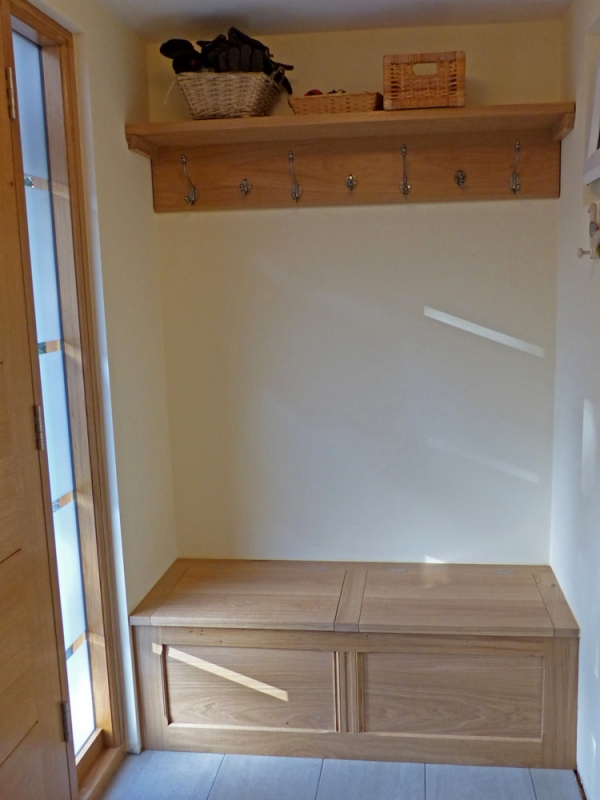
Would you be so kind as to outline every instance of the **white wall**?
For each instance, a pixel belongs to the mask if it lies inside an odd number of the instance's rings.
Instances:
[[[145,44],[94,0],[51,0],[37,5],[77,34],[76,45],[92,256],[102,357],[103,389],[110,473],[110,495],[118,579],[121,628],[124,651],[130,746],[133,750],[140,745],[135,721],[134,694],[127,614],[146,593],[176,557],[160,297],[156,251],[157,244],[149,165],[146,161],[128,151],[124,135],[124,122],[147,117],[148,104]]]
[[[556,201],[483,204],[162,215],[159,220],[176,514],[180,555],[264,558],[382,559],[544,563],[548,561],[554,348]],[[545,348],[545,358],[536,357],[424,317],[425,305]]]
[[[587,259],[579,261],[576,257],[577,247],[587,247],[588,203],[600,198],[599,182],[585,191],[582,182],[582,169],[592,87],[593,66],[600,53],[600,36],[590,34],[593,25],[598,30],[600,7],[598,0],[575,0],[566,32],[567,68],[567,89],[578,105],[576,128],[563,142],[562,196],[560,202],[560,233],[559,237],[555,427],[551,562],[581,627],[578,765],[589,800],[600,800],[600,494],[597,433],[600,420],[600,267]]]

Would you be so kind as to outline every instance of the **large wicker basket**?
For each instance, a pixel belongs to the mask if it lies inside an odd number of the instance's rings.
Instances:
[[[295,114],[300,115],[341,113],[364,112],[379,110],[383,108],[383,96],[379,93],[362,92],[353,94],[349,93],[313,95],[298,97],[289,97],[288,102]]]
[[[226,118],[260,116],[265,116],[269,114],[280,91],[280,83],[263,73],[233,72],[220,73],[204,72],[185,72],[177,75],[177,81],[187,101],[193,119]]]
[[[435,107],[453,107],[464,106],[466,98],[465,85],[465,53],[460,51],[399,55],[389,55],[384,57],[384,110]],[[435,74],[415,74],[414,64],[434,64]]]

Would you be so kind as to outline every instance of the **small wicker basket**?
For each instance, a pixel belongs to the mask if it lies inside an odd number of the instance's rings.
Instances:
[[[384,110],[436,107],[455,107],[464,106],[466,98],[465,85],[465,53],[460,51],[417,54],[384,56]],[[414,64],[434,64],[436,68],[435,74],[429,75],[415,74]]]
[[[265,116],[269,114],[282,86],[271,77],[263,73],[233,72],[220,73],[204,72],[185,72],[177,75],[177,81],[187,101],[193,119],[227,118]]]
[[[344,93],[336,94],[312,95],[300,97],[289,97],[288,102],[296,115],[366,112],[383,109],[383,96],[379,93],[362,92],[354,94]]]

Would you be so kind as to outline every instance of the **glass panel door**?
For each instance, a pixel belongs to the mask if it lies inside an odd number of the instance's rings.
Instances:
[[[63,333],[55,224],[54,192],[68,193],[68,187],[53,185],[48,144],[47,120],[41,47],[15,31],[13,38],[27,212],[27,217],[39,359],[57,562],[75,753],[79,752],[95,729],[95,719],[82,564],[68,392],[65,367],[65,343]]]

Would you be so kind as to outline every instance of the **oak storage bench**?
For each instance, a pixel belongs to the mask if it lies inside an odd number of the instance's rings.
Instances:
[[[550,567],[523,566],[206,560],[177,560],[131,615],[136,657],[143,747],[153,749],[571,769],[575,767],[578,627]]]

